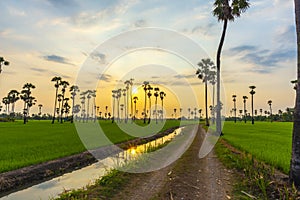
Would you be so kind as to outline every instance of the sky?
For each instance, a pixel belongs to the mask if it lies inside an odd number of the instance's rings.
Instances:
[[[97,103],[102,111],[107,104],[111,109],[111,90],[120,87],[125,87],[121,83],[130,78],[134,78],[134,88],[140,88],[143,81],[148,80],[154,87],[158,86],[163,90],[168,91],[165,101],[165,106],[171,116],[173,108],[183,108],[185,116],[187,108],[204,108],[204,85],[195,75],[197,64],[202,58],[209,58],[214,61],[223,25],[212,15],[213,1],[201,0],[189,0],[185,1],[173,0],[103,0],[99,1],[45,0],[32,0],[24,1],[12,0],[10,1],[0,1],[1,10],[0,27],[0,55],[10,62],[10,66],[4,66],[0,78],[0,95],[1,99],[12,89],[20,90],[25,83],[30,82],[37,86],[32,95],[38,99],[37,104],[43,104],[43,112],[52,113],[55,93],[54,83],[50,81],[52,77],[59,76],[73,84],[83,83],[82,89],[97,89]],[[231,95],[237,94],[237,108],[242,110],[242,96],[246,95],[250,97],[250,85],[256,85],[255,104],[255,109],[268,109],[267,101],[272,99],[274,112],[294,106],[294,91],[290,81],[296,79],[296,38],[293,1],[265,0],[252,0],[249,9],[233,22],[229,23],[222,55],[221,76],[223,82],[222,101],[225,107],[224,111],[228,114],[233,105]],[[136,89],[140,104],[143,98],[143,91]],[[212,87],[209,85],[209,104],[212,104]],[[22,104],[20,100],[17,104],[17,111],[22,109]],[[38,111],[37,105],[31,109],[33,113]],[[247,107],[251,108],[249,100]]]

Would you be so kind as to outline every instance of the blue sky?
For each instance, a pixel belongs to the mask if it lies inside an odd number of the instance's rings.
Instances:
[[[53,84],[49,82],[52,76],[59,75],[73,84],[81,67],[87,57],[98,45],[123,32],[146,27],[155,27],[173,30],[188,37],[200,45],[210,58],[214,60],[222,26],[212,14],[213,1],[201,0],[189,0],[185,1],[173,0],[118,0],[114,1],[108,0],[94,1],[44,0],[12,1],[1,1],[0,36],[1,45],[0,54],[12,63],[9,67],[5,67],[0,77],[0,95],[1,99],[11,89],[20,89],[25,82],[33,82],[37,87],[35,93],[39,102],[45,105],[45,110],[51,113],[52,101],[48,97],[54,93]],[[283,109],[294,106],[294,93],[290,81],[296,78],[296,42],[293,1],[265,0],[252,0],[250,9],[234,22],[229,24],[222,59],[222,76],[226,96],[224,100],[228,108],[232,107],[231,96],[234,93],[238,95],[238,106],[241,106],[241,97],[249,94],[248,85],[257,85],[256,104],[257,108],[268,109],[267,102],[271,98],[274,103],[274,110]],[[106,80],[113,79],[113,74],[105,74]],[[183,70],[185,76],[189,73]],[[203,87],[199,85],[201,93]]]

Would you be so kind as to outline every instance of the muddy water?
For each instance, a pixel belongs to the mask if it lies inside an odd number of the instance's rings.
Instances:
[[[163,137],[139,146],[134,147],[125,151],[123,151],[99,161],[91,165],[53,179],[33,186],[28,188],[8,195],[0,198],[0,200],[36,200],[46,200],[57,197],[61,193],[65,190],[69,190],[82,188],[89,184],[93,184],[95,180],[100,178],[106,174],[112,168],[107,166],[113,166],[117,167],[121,166],[134,159],[153,148],[154,148],[171,140],[176,136],[179,135],[183,128],[178,128],[173,132]]]

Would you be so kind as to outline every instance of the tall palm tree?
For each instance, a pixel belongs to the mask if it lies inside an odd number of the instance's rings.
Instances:
[[[247,96],[243,96],[244,110],[244,120],[246,124],[247,111],[246,108],[246,100],[249,98]]]
[[[290,173],[289,178],[291,183],[294,183],[297,188],[300,189],[300,150],[299,146],[300,142],[300,88],[299,84],[300,80],[300,0],[294,0],[295,14],[296,33],[297,35],[297,83],[295,88],[296,90],[296,99],[294,117],[293,131],[292,142],[292,152],[290,166]]]
[[[134,114],[133,118],[135,121],[137,112],[136,106],[137,100],[138,102],[138,97],[136,96],[133,97],[134,107]]]
[[[62,86],[61,93],[62,91],[61,95],[62,93],[61,109],[60,123],[63,123],[63,119],[64,109],[63,104],[64,106],[65,96],[66,89],[69,85],[69,82],[65,81],[60,81],[60,85]]]
[[[166,96],[166,93],[163,91],[162,91],[159,93],[161,101],[161,105],[162,109],[161,110],[162,122],[164,118],[164,113],[163,104],[164,106],[163,101]]]
[[[196,119],[197,112],[197,108],[194,108],[194,119]]]
[[[134,79],[132,78],[129,79],[130,83],[130,100],[131,112],[130,116],[133,117],[134,113],[133,115],[133,104],[132,89]]]
[[[80,96],[81,102],[81,117],[83,122],[85,122],[86,114],[86,104],[85,106],[86,101],[86,97],[87,91],[83,91],[85,92],[81,92],[80,94],[81,98]]]
[[[117,92],[117,97],[116,95],[117,101],[117,118],[120,123],[120,101],[122,94],[122,89],[118,89]]]
[[[254,88],[255,90],[256,86],[250,86],[248,87],[252,90],[250,91],[251,97],[251,104],[252,118],[252,124],[254,124],[254,106],[253,97],[255,93]]]
[[[209,75],[213,74],[211,72],[215,67],[214,63],[208,58],[206,59],[202,59],[201,62],[198,63],[199,68],[197,69],[196,73],[198,76],[198,78],[202,80],[205,84],[205,101],[206,119],[206,126],[209,126],[208,113],[208,109],[207,92],[207,85],[210,80],[211,76]]]
[[[14,117],[15,114],[15,103],[20,99],[19,96],[20,93],[16,90],[11,90],[8,94],[8,96],[9,100],[12,105],[12,113]]]
[[[202,109],[200,109],[198,110],[199,116],[199,120],[200,122],[201,118]]]
[[[234,21],[235,17],[240,17],[241,13],[245,12],[249,7],[249,0],[215,0],[213,12],[213,14],[218,20],[223,22],[223,29],[219,45],[218,47],[216,60],[217,64],[217,117],[217,133],[221,133],[221,110],[220,91],[220,80],[221,60],[221,56],[222,48],[224,43],[227,27],[228,21]]]
[[[10,102],[9,97],[3,97],[2,102],[6,107],[6,114],[8,114],[9,110],[9,106]]]
[[[115,102],[117,98],[117,90],[112,90],[112,96],[113,100],[112,113],[113,117],[112,115],[112,123],[114,123],[115,117],[115,105],[116,103]]]
[[[44,105],[40,104],[38,105],[39,111],[38,115],[41,116],[42,112],[42,108],[43,106]]]
[[[234,110],[233,108],[234,114],[234,121],[236,124],[236,110],[237,112],[236,105],[236,98],[237,96],[236,95],[232,95],[233,100],[234,104]]]
[[[188,119],[190,119],[191,108],[188,108]]]
[[[96,102],[96,90],[92,90],[91,92],[91,96],[93,99],[92,114],[91,116],[94,118],[94,122],[96,122],[96,111],[97,107]]]
[[[61,77],[58,77],[56,76],[52,78],[51,81],[56,83],[54,84],[56,85],[54,85],[56,89],[55,97],[54,110],[52,121],[52,125],[54,123],[55,119],[56,109],[57,105],[57,101],[58,89],[60,85],[61,79],[62,81]]]
[[[79,87],[75,85],[73,85],[71,86],[69,91],[71,92],[72,106],[72,114],[71,123],[73,123],[74,116],[75,104],[75,98],[77,94],[77,92],[80,92]]]
[[[148,90],[147,94],[149,101],[149,114],[148,125],[150,123],[151,119],[151,100],[152,92],[151,91],[153,90],[153,86],[152,88],[149,84],[147,90]]]
[[[105,119],[107,119],[108,107],[109,106],[105,106]]]
[[[34,106],[34,101],[35,97],[31,96],[31,90],[36,88],[35,87],[32,83],[26,83],[25,85],[24,83],[23,90],[21,92],[21,96],[20,96],[23,101],[24,101],[23,114],[23,120],[25,125],[27,121],[27,117],[29,114],[29,109],[33,104]]]
[[[157,105],[157,101],[159,94],[159,90],[161,90],[157,87],[154,88],[155,103],[155,111],[156,125],[158,122],[158,116]]]
[[[176,114],[177,110],[178,109],[174,108],[174,119],[176,119]]]
[[[57,119],[58,123],[61,117],[61,113],[60,112],[62,108],[62,104],[63,96],[62,94],[59,94],[57,95],[58,107],[57,113],[58,115]]]
[[[120,104],[121,115],[120,120],[121,122],[123,117],[123,113],[123,112],[125,105],[124,104]],[[125,116],[124,116],[125,119],[127,117]]]
[[[269,105],[270,111],[270,119],[272,123],[272,100],[268,100],[267,104]]]
[[[2,71],[2,65],[8,66],[9,64],[9,62],[3,59],[5,58],[1,57],[0,58],[0,74]]]
[[[132,93],[131,91],[129,95],[129,90],[131,87],[131,81],[129,80],[127,80],[123,83],[125,84],[126,92],[127,100],[126,98],[125,111],[125,117],[126,115],[125,119],[126,119],[125,121],[127,122],[128,118],[129,108],[128,110],[129,99],[133,98],[131,97],[131,93]],[[130,104],[131,106],[131,103]],[[132,110],[131,111],[132,113]]]
[[[142,86],[144,90],[145,95],[144,100],[144,113],[143,111],[144,115],[144,125],[146,122],[146,116],[147,102],[147,90],[149,83],[148,81],[144,81]]]
[[[125,89],[122,89],[123,94],[122,92],[122,94],[124,99],[123,109],[124,107],[124,117],[125,115],[124,120],[126,124],[127,122],[127,117],[128,117],[127,113],[128,107],[127,109],[128,105],[128,94],[127,96],[128,92],[129,86],[127,88],[127,85]]]

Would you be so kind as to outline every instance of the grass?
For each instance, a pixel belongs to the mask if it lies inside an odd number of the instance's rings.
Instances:
[[[167,120],[163,127],[160,122],[147,131],[138,132],[133,135],[128,135],[115,124],[112,124],[111,121],[103,121],[99,122],[105,134],[100,135],[94,132],[94,128],[98,128],[97,123],[81,123],[75,128],[75,124],[65,123],[62,124],[58,123],[53,124],[49,121],[31,121],[25,125],[21,121],[0,123],[0,173],[43,162],[71,155],[85,151],[87,146],[88,149],[106,145],[113,143],[117,143],[131,139],[135,137],[150,135],[156,132],[152,131],[159,129],[162,131],[175,126],[179,126],[179,121],[171,120]],[[84,146],[82,142],[86,140],[87,138],[90,145]],[[137,127],[141,127],[144,126],[141,121],[137,121]],[[130,126],[125,125],[126,132],[130,130]],[[191,121],[186,123],[196,123]],[[81,130],[78,135],[77,130]],[[143,130],[148,129],[145,126]]]
[[[255,158],[273,166],[287,174],[288,174],[290,165],[292,134],[292,122],[257,122],[253,125],[249,122],[245,124],[244,122],[237,122],[236,124],[233,122],[225,122],[223,129],[224,134],[223,139],[229,142],[230,144],[239,149],[249,153],[255,157]]]

